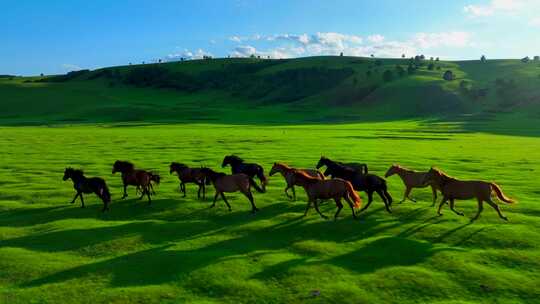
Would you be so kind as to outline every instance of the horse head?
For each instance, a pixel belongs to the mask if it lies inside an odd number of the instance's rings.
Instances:
[[[387,171],[385,174],[385,178],[387,178],[397,173],[401,167],[397,164],[393,164]]]
[[[222,168],[227,167],[225,166],[230,165],[232,166],[236,164],[244,162],[242,161],[244,160],[235,155],[227,155],[229,156],[225,156],[222,163]]]
[[[320,169],[322,166],[326,166],[329,160],[329,159],[324,156],[321,156],[319,161],[318,162],[316,166],[316,169]]]

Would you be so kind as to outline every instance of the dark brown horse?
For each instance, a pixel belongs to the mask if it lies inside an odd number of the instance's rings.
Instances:
[[[204,174],[201,172],[202,168],[191,168],[184,164],[175,162],[170,163],[170,174],[176,172],[180,181],[180,191],[183,192],[183,197],[186,197],[186,192],[185,183],[196,183],[199,187],[197,194],[197,197],[200,198],[202,193],[203,200],[205,197],[205,187]]]
[[[94,193],[103,201],[104,206],[102,210],[103,212],[109,209],[109,204],[111,200],[111,196],[108,188],[105,181],[101,178],[97,177],[88,178],[84,176],[84,171],[71,168],[66,168],[64,173],[63,180],[71,179],[73,182],[73,186],[77,193],[71,202],[73,204],[78,197],[80,197],[81,203],[81,208],[85,208],[83,194]]]
[[[242,173],[247,175],[253,179],[256,175],[261,182],[261,187],[264,192],[266,185],[268,182],[267,178],[264,174],[264,170],[263,167],[257,164],[253,163],[245,163],[243,159],[237,156],[233,155],[229,155],[224,157],[222,164],[222,169],[228,165],[232,166],[231,167],[232,174],[237,174]]]
[[[238,174],[228,175],[224,173],[216,172],[208,168],[202,168],[202,172],[204,175],[207,182],[213,184],[216,192],[212,206],[210,208],[215,207],[218,196],[221,196],[230,211],[231,211],[231,207],[228,202],[224,194],[225,192],[230,193],[239,191],[247,197],[251,204],[252,209],[251,213],[256,213],[258,210],[254,202],[254,199],[250,189],[252,185],[258,192],[263,193],[264,191],[254,182],[252,178],[247,175],[242,173]]]
[[[352,184],[348,181],[338,178],[322,180],[308,175],[304,171],[295,170],[294,175],[295,181],[304,188],[308,197],[308,201],[304,215],[306,216],[311,205],[313,203],[314,207],[321,217],[327,219],[328,217],[322,214],[319,209],[317,199],[334,199],[335,202],[338,209],[333,218],[336,220],[343,207],[341,200],[342,198],[346,200],[350,207],[354,218],[357,218],[355,211],[355,208],[360,208],[361,204],[361,199],[354,189]]]
[[[144,170],[136,169],[134,165],[130,162],[117,160],[113,166],[112,173],[120,172],[123,184],[123,193],[122,200],[128,196],[127,191],[127,186],[131,185],[142,188],[142,194],[139,199],[143,198],[145,194],[147,195],[149,204],[151,203],[151,197],[150,186],[152,179],[152,174]]]

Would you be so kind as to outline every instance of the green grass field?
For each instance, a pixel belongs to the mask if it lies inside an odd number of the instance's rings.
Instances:
[[[477,125],[488,132],[474,132],[467,123],[435,123],[431,121],[413,120],[393,122],[288,126],[201,124],[140,125],[103,125],[97,124],[51,127],[1,127],[0,135],[0,303],[163,303],[182,302],[215,303],[528,303],[538,302],[540,293],[540,211],[537,173],[540,169],[540,139],[534,129],[520,129],[523,136],[516,135],[515,120],[500,124],[498,129],[489,121]],[[255,216],[249,214],[249,203],[242,195],[228,195],[234,211],[228,213],[222,201],[210,211],[213,188],[205,201],[197,201],[195,188],[188,185],[188,198],[180,198],[177,178],[168,174],[168,164],[172,161],[218,168],[224,155],[234,153],[264,166],[268,173],[273,161],[283,161],[298,167],[313,167],[322,154],[337,160],[367,162],[372,172],[382,175],[393,162],[422,171],[435,164],[454,176],[464,179],[483,179],[497,182],[509,196],[518,200],[518,204],[501,206],[510,221],[505,223],[487,206],[477,223],[468,222],[476,211],[476,201],[459,201],[456,207],[467,215],[460,218],[445,207],[443,217],[436,217],[429,189],[413,190],[413,196],[419,201],[393,205],[393,214],[386,214],[379,198],[355,222],[345,208],[337,222],[322,220],[313,209],[307,217],[301,217],[306,203],[304,191],[297,188],[298,202],[288,201],[283,192],[284,182],[280,176],[271,177],[267,194],[255,194],[255,201],[261,211]],[[111,174],[112,163],[117,159],[132,160],[138,167],[159,171],[164,178],[152,205],[136,200],[133,187],[127,200],[121,201],[121,177]],[[95,196],[86,196],[87,209],[68,203],[74,195],[71,182],[61,181],[65,166],[82,167],[88,176],[102,176],[109,184],[113,197],[110,213],[100,213],[101,204]],[[399,202],[404,188],[397,176],[388,180],[391,195]],[[334,212],[335,206],[330,202],[321,208],[328,216]]]

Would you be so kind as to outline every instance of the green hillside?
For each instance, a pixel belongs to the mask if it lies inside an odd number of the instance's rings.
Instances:
[[[540,119],[540,63],[532,61],[527,63],[516,60],[468,61],[452,62],[429,60],[360,58],[356,57],[313,57],[287,60],[235,59],[218,59],[113,67],[90,71],[79,71],[63,75],[39,77],[0,77],[1,106],[0,123],[5,125],[20,124],[49,124],[111,122],[202,122],[268,124],[361,121],[377,121],[428,118],[472,121],[511,120],[529,124]],[[443,73],[449,69],[455,74],[455,80],[449,81],[443,80]]]

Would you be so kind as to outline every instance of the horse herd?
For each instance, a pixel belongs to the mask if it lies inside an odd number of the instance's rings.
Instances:
[[[392,213],[391,207],[393,200],[387,189],[386,179],[370,173],[366,164],[356,163],[343,163],[322,156],[314,169],[303,169],[293,168],[283,163],[274,163],[269,173],[270,177],[279,172],[286,181],[285,193],[288,198],[296,200],[295,186],[303,187],[309,199],[303,216],[307,215],[312,204],[320,217],[327,218],[319,209],[319,200],[334,199],[337,209],[334,218],[336,220],[343,207],[342,200],[345,200],[351,209],[353,217],[357,219],[357,213],[366,210],[373,201],[373,194],[377,193],[384,203],[387,212]],[[223,158],[222,169],[230,165],[232,174],[217,172],[207,167],[191,168],[182,163],[172,162],[169,167],[171,174],[176,173],[180,182],[180,190],[186,197],[186,184],[191,183],[198,185],[197,198],[205,198],[207,185],[213,185],[215,192],[212,209],[220,196],[230,211],[231,207],[224,193],[240,192],[247,197],[251,205],[251,213],[258,212],[251,190],[251,186],[259,193],[266,193],[267,178],[261,165],[253,163],[247,163],[238,156],[230,155]],[[481,181],[463,181],[449,176],[437,168],[431,168],[427,173],[410,170],[395,164],[386,171],[385,178],[396,174],[401,178],[405,186],[404,196],[400,203],[408,199],[414,201],[410,196],[411,190],[417,188],[431,187],[433,194],[433,206],[435,205],[438,191],[444,196],[438,207],[437,214],[442,215],[441,210],[444,204],[448,202],[451,210],[457,214],[463,216],[462,212],[457,211],[454,204],[455,200],[476,198],[478,202],[478,211],[471,221],[477,220],[483,209],[484,201],[495,209],[501,219],[507,220],[496,203],[492,199],[492,191],[503,202],[510,204],[516,202],[505,196],[499,186],[494,183]],[[149,171],[138,169],[130,162],[117,160],[112,166],[112,174],[120,172],[123,185],[123,199],[127,197],[127,186],[135,186],[141,200],[146,194],[150,205],[151,196],[155,194],[153,184],[160,184],[160,175]],[[81,170],[66,167],[63,180],[72,179],[76,194],[71,203],[79,197],[83,208],[85,208],[83,194],[94,193],[104,202],[103,212],[110,209],[111,195],[104,179],[97,177],[87,178]],[[367,204],[357,212],[363,202],[356,191],[366,192],[368,199]],[[255,176],[260,180],[260,187],[254,180]],[[324,173],[318,170],[326,166]],[[292,196],[287,192],[292,189]]]

